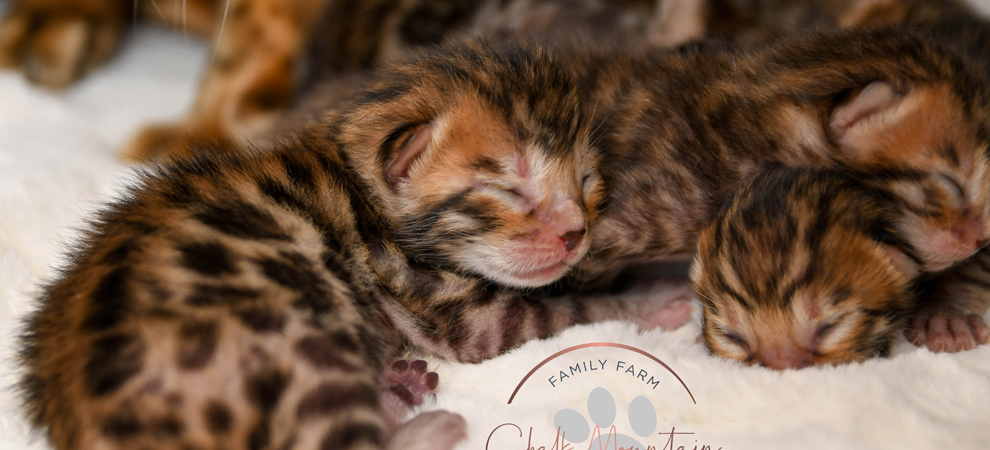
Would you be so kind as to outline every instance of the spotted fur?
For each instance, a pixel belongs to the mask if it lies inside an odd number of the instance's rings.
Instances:
[[[758,174],[744,181],[701,234],[697,258],[692,269],[692,281],[704,305],[703,337],[709,350],[716,355],[777,369],[852,362],[886,354],[907,323],[907,318],[915,303],[912,281],[918,273],[917,263],[902,252],[911,246],[897,231],[908,211],[899,209],[889,193],[869,185],[887,183],[884,179],[868,180],[840,172],[793,169],[778,169]]]
[[[243,156],[203,156],[150,171],[128,197],[104,209],[60,276],[47,287],[23,337],[24,386],[31,415],[58,449],[152,448],[448,448],[463,436],[463,421],[449,414],[431,414],[413,422],[416,428],[391,430],[377,375],[401,350],[416,349],[456,360],[477,362],[575,323],[625,317],[646,327],[660,305],[636,303],[617,298],[549,297],[518,288],[534,282],[519,273],[550,264],[552,278],[582,256],[588,240],[565,234],[594,220],[602,194],[588,116],[580,112],[580,87],[558,59],[546,52],[488,43],[452,48],[390,72],[343,115],[329,117],[262,154]],[[499,252],[503,246],[553,246],[557,259]],[[466,259],[488,249],[495,253],[479,262]],[[477,153],[478,146],[493,146],[492,152]]]
[[[898,207],[910,212],[897,222],[897,232],[910,244],[904,251],[925,272],[939,272],[962,262],[985,246],[990,235],[988,139],[987,81],[978,66],[948,50],[895,29],[825,34],[775,44],[766,48],[746,51],[709,44],[652,54],[645,58],[606,57],[575,65],[597,68],[589,71],[599,131],[595,138],[604,155],[600,167],[607,194],[604,209],[592,228],[589,255],[571,274],[573,287],[609,286],[614,276],[629,265],[694,252],[699,231],[710,223],[724,200],[745,177],[773,165],[840,168],[883,183]],[[937,276],[940,293],[929,300],[937,312],[940,305],[956,320],[957,337],[967,345],[940,346],[952,350],[985,341],[982,320],[969,320],[986,310],[985,294],[969,287],[952,287],[962,279],[949,275]],[[944,342],[945,314],[935,314],[936,337]],[[954,308],[955,300],[938,301],[962,291],[969,308]],[[953,271],[980,271],[976,257]]]
[[[724,199],[745,175],[769,164],[839,166],[862,172],[888,172],[893,176],[905,169],[943,180],[944,188],[931,193],[919,192],[906,183],[902,198],[922,209],[928,201],[942,206],[928,214],[939,217],[939,228],[947,229],[960,222],[972,223],[973,246],[986,232],[987,139],[986,80],[963,61],[946,52],[895,30],[810,37],[751,52],[709,46],[655,53],[645,58],[588,57],[575,65],[596,68],[588,73],[593,92],[595,141],[605,156],[600,167],[608,195],[604,209],[592,231],[590,257],[578,266],[577,284],[594,283],[595,278],[611,273],[610,267],[693,251],[698,231],[709,221]],[[838,118],[843,111],[863,110],[864,89],[880,79],[889,87],[881,111],[892,114],[863,115],[872,119],[839,125]],[[939,249],[924,250],[934,269],[944,268],[949,263],[935,260]]]

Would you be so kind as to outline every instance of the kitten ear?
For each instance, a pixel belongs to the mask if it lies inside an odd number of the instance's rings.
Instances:
[[[829,131],[844,153],[854,161],[870,155],[875,147],[873,140],[897,125],[903,115],[899,107],[902,103],[903,95],[899,93],[887,82],[877,81],[866,86],[850,100],[834,109],[829,122]]]
[[[417,158],[428,148],[433,136],[433,124],[423,124],[414,130],[412,135],[401,148],[398,155],[385,168],[386,181],[394,188],[400,180],[406,177],[410,167]]]

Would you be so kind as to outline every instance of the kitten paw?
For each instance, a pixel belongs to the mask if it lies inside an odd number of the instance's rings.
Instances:
[[[419,415],[410,421],[400,426],[393,435],[387,448],[393,450],[451,450],[455,444],[467,438],[467,425],[462,416],[444,411],[433,411]]]
[[[439,377],[436,372],[428,372],[426,360],[418,360],[410,362],[406,360],[396,360],[389,365],[382,375],[383,385],[389,391],[409,406],[418,406],[422,404],[424,395],[433,392],[438,385]]]
[[[52,88],[61,88],[71,83],[109,58],[117,48],[121,39],[122,22],[109,11],[85,11],[73,4],[34,5],[30,2],[21,2],[0,24],[0,66],[20,70],[30,82]]]
[[[678,329],[689,321],[694,307],[694,299],[689,297],[670,300],[665,304],[641,317],[641,319],[637,321],[641,329],[647,330],[648,329],[659,328],[667,331]]]
[[[432,393],[437,387],[439,380],[438,374],[428,371],[427,362],[422,360],[410,361],[400,359],[393,362],[383,370],[380,376],[380,384],[382,388],[381,399],[382,409],[389,429],[395,428],[401,421],[411,407],[418,406],[423,403],[425,395]]]
[[[981,316],[974,314],[967,314],[948,312],[939,312],[937,313],[923,313],[913,318],[911,323],[905,334],[909,341],[918,346],[925,346],[933,352],[956,352],[970,350],[981,344],[990,344],[990,329]]]
[[[695,307],[696,299],[694,290],[685,280],[669,279],[658,279],[630,290],[626,295],[633,301],[638,303],[635,321],[641,330],[647,330],[657,328],[670,331],[679,328],[688,322]]]

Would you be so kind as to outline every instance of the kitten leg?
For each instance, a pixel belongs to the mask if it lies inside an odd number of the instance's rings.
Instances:
[[[912,343],[919,346],[923,345],[936,352],[954,352],[968,350],[982,344],[990,344],[990,329],[981,316],[990,306],[990,251],[984,249],[967,261],[943,274],[935,281],[929,296],[924,299],[916,314],[911,320],[905,334]]]
[[[398,425],[410,407],[421,405],[425,395],[434,391],[438,385],[439,377],[435,372],[428,372],[428,362],[423,360],[409,361],[401,359],[393,362],[383,370],[380,383],[383,387],[381,400],[387,428],[395,430],[390,439],[388,448],[399,450],[432,449],[446,450],[452,448],[458,442],[466,438],[466,423],[461,416],[444,411],[436,411],[420,414],[405,424]]]
[[[181,123],[150,126],[141,131],[122,149],[121,158],[137,161],[161,160],[176,156],[189,156],[206,145],[221,151],[236,151],[238,146],[265,135],[272,126],[276,115],[288,107],[294,96],[297,82],[301,77],[309,34],[323,8],[324,0],[310,0],[287,2],[275,0],[224,0],[220,5],[212,41],[216,46],[212,61],[201,83],[193,111]]]
[[[131,2],[122,0],[21,0],[14,4],[9,13],[0,24],[0,67],[18,69],[32,82],[50,88],[61,88],[73,82],[89,71],[99,66],[115,53],[121,41],[125,25],[130,19]]]
[[[384,369],[380,377],[382,388],[381,401],[388,425],[391,429],[399,424],[409,408],[421,405],[425,395],[434,392],[440,379],[437,373],[427,371],[427,362],[423,360],[409,361],[401,359],[393,362]]]
[[[665,330],[674,330],[684,325],[689,321],[696,302],[696,295],[694,290],[686,279],[662,278],[656,278],[645,280],[636,280],[631,288],[625,291],[614,295],[622,298],[615,301],[624,301],[640,305],[644,310],[644,314],[633,319],[643,330],[657,328]]]
[[[421,414],[399,427],[390,440],[387,449],[392,450],[451,450],[455,444],[467,438],[467,425],[462,416],[445,411],[433,411]]]
[[[659,47],[672,47],[688,42],[700,39],[707,33],[706,24],[708,13],[708,2],[699,0],[658,0],[655,13],[650,25],[648,36],[650,44]]]
[[[674,328],[683,324],[690,317],[691,307],[686,301],[694,296],[689,288],[682,286],[669,294],[655,293],[648,296],[629,296],[613,294],[569,294],[560,296],[529,294],[508,290],[479,288],[471,294],[463,294],[447,299],[428,299],[422,304],[411,303],[383,305],[386,312],[401,332],[422,349],[443,357],[464,362],[479,362],[499,355],[530,340],[547,338],[564,329],[574,325],[616,320],[625,320],[637,324],[641,329]]]

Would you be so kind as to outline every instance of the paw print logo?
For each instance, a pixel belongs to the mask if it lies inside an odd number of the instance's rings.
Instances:
[[[595,426],[590,425],[582,414],[572,409],[563,409],[557,412],[554,417],[554,425],[563,435],[565,440],[575,443],[582,443],[592,436],[591,448],[605,448],[606,444],[612,449],[614,444],[621,448],[647,448],[632,437],[621,433],[610,434],[611,428],[614,424],[617,408],[613,397],[607,389],[599,387],[589,393],[587,405],[588,415]],[[638,436],[645,438],[653,434],[657,426],[657,419],[655,407],[647,398],[640,396],[631,401],[628,408],[629,425]],[[592,432],[597,425],[599,432]],[[617,431],[621,430],[619,426],[615,426]]]

